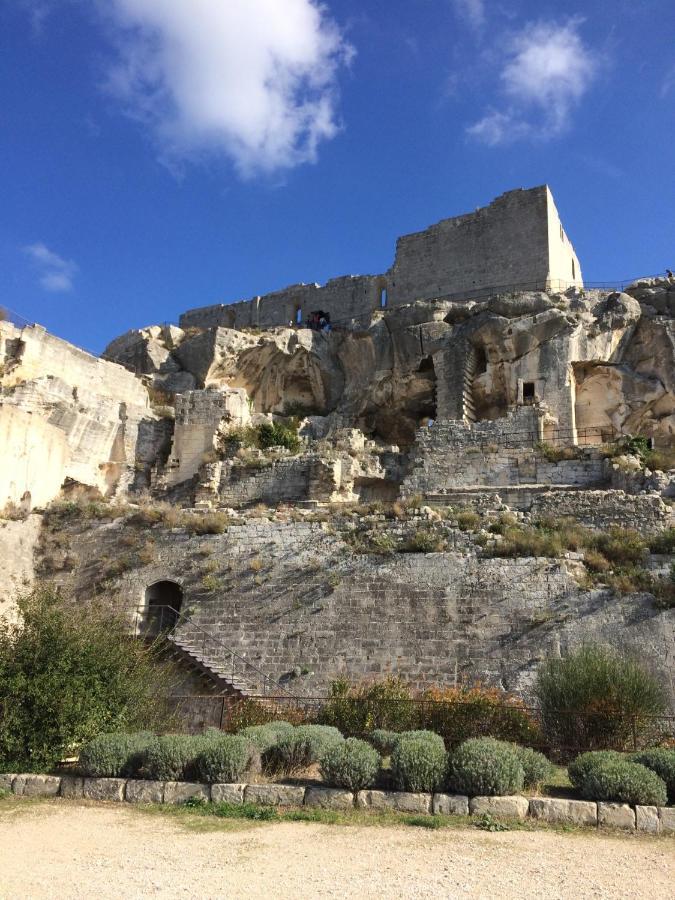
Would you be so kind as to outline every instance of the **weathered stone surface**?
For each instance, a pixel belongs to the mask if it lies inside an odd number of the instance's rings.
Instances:
[[[309,787],[306,791],[304,801],[304,806],[338,810],[354,808],[354,795],[351,791],[338,789]]]
[[[191,798],[196,797],[209,802],[211,796],[209,785],[185,782],[166,782],[164,785],[164,803],[171,804],[177,804],[182,803]]]
[[[84,785],[84,778],[76,776],[62,776],[60,792],[61,797],[69,799],[79,799],[83,797]]]
[[[501,797],[479,796],[470,799],[469,804],[470,815],[481,815],[488,814],[496,817],[524,819],[528,813],[529,803],[526,797],[519,796],[507,796]]]
[[[242,804],[244,801],[244,792],[247,785],[240,783],[225,783],[221,784],[215,784],[211,785],[211,802],[216,803]]]
[[[383,809],[396,810],[402,812],[425,814],[431,813],[432,794],[391,791],[365,790],[357,792],[356,805],[360,808]]]
[[[61,783],[61,778],[56,776],[33,774],[17,775],[14,780],[12,786],[13,793],[19,796],[55,796],[59,794]]]
[[[305,788],[293,785],[273,784],[250,784],[245,787],[244,796],[244,801],[262,805],[281,806],[302,806],[304,801]]]
[[[531,798],[529,802],[529,814],[534,818],[552,823],[586,825],[596,825],[598,820],[597,804],[594,802],[562,799],[556,798]]]
[[[129,779],[126,784],[125,798],[127,802],[133,803],[148,804],[154,803],[157,804],[164,802],[164,782],[159,781],[145,780]]]
[[[125,792],[126,780],[118,778],[84,778],[83,793],[84,798],[95,800],[112,801],[123,801]]]
[[[7,774],[0,774],[0,790],[8,792],[12,791],[12,786],[13,782],[17,775],[15,774],[5,773]]]
[[[626,804],[602,802],[598,802],[598,825],[629,830],[635,830],[636,826],[636,814],[635,810]]]
[[[433,795],[432,809],[434,814],[445,815],[469,815],[469,797],[462,795],[454,795],[439,793]]]
[[[636,813],[636,827],[638,831],[649,833],[659,833],[659,823],[658,808],[654,806],[645,806],[637,805],[635,809]]]
[[[659,807],[658,809],[660,832],[669,833],[675,832],[675,806],[671,806],[667,807]]]

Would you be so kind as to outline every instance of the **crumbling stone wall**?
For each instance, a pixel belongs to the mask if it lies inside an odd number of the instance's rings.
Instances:
[[[613,526],[633,529],[642,534],[651,534],[672,526],[675,522],[673,509],[656,494],[631,495],[619,490],[587,490],[564,492],[559,491],[540,494],[534,498],[530,510],[534,517],[570,517],[585,525],[603,530]]]

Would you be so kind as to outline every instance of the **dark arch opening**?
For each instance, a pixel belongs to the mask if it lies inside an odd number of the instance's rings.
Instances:
[[[183,598],[183,590],[176,582],[168,580],[161,580],[146,587],[145,596],[147,616],[146,621],[147,625],[146,634],[156,634],[174,627],[178,619]]]

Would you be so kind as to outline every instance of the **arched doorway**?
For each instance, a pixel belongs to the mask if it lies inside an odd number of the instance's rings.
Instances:
[[[148,586],[145,591],[146,629],[146,634],[155,635],[163,631],[169,630],[174,627],[178,619],[183,598],[183,590],[179,584],[170,580],[160,580]]]

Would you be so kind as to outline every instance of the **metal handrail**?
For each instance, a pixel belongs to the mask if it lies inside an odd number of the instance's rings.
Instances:
[[[154,626],[151,632],[148,626],[156,624],[156,610],[160,613],[157,634],[164,635],[168,640],[173,634],[176,644],[180,647],[180,636],[176,633],[179,626],[187,624],[201,634],[201,650],[205,653],[207,641],[225,651],[226,656],[230,657],[232,682],[238,672],[236,663],[240,663],[246,676],[249,672],[255,673],[258,677],[254,679],[254,684],[261,680],[264,694],[271,690],[279,690],[284,697],[300,700],[301,698],[285,689],[279,682],[258,668],[224,643],[221,639],[205,629],[188,616],[167,604],[147,606],[141,606],[137,607],[137,616],[135,622],[135,636],[143,636],[143,632],[150,633],[154,633]],[[167,628],[163,627],[166,618]]]

